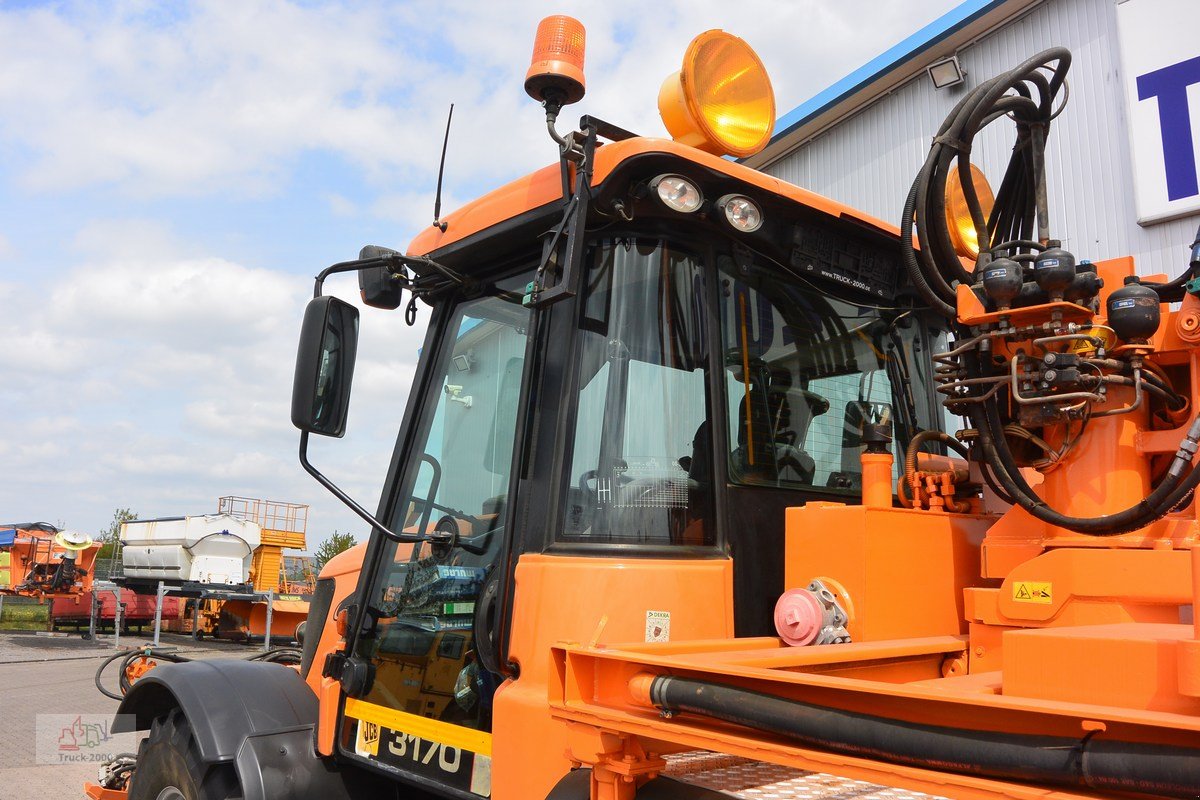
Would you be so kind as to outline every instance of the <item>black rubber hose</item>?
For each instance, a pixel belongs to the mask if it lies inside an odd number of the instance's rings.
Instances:
[[[1146,383],[1155,387],[1162,391],[1166,396],[1164,400],[1170,410],[1175,411],[1181,410],[1187,406],[1187,399],[1180,394],[1155,374],[1149,371],[1142,372],[1142,378]]]
[[[968,409],[974,426],[979,430],[979,441],[986,459],[997,479],[1015,502],[1033,516],[1049,524],[1091,536],[1115,536],[1145,527],[1170,512],[1188,494],[1200,486],[1200,468],[1196,467],[1184,472],[1191,464],[1189,454],[1183,449],[1177,452],[1166,475],[1148,496],[1134,505],[1113,514],[1092,518],[1069,517],[1052,509],[1038,496],[1025,480],[1002,435],[998,437],[992,435],[993,430],[1004,430],[993,401],[988,401],[981,410],[977,405]],[[1200,441],[1200,416],[1196,417],[1184,442]]]
[[[809,746],[833,752],[928,769],[1040,784],[1138,792],[1169,797],[1195,797],[1200,789],[1200,749],[1105,740],[1090,734],[1078,739],[1040,735],[1014,734],[919,724],[784,699],[736,687],[661,675],[651,682],[650,701],[665,713],[689,712],[780,735]]]
[[[107,658],[100,664],[95,673],[94,682],[97,689],[107,697],[120,701],[130,687],[126,674],[126,669],[132,660],[141,656],[147,656],[174,663],[181,663],[191,660],[186,657],[173,652],[159,649],[142,647],[117,652]],[[104,672],[112,663],[121,658],[120,672],[118,684],[122,694],[113,693],[103,686],[102,680]]]
[[[1001,501],[1011,505],[1016,505],[1015,499],[1000,485],[991,468],[981,456],[977,461],[984,480],[992,491]],[[976,451],[982,456],[981,448]]]
[[[95,687],[107,697],[120,701],[131,687],[126,671],[130,663],[138,657],[145,656],[171,663],[184,663],[194,660],[170,650],[141,647],[118,652],[106,658],[97,669],[94,678]],[[284,665],[300,664],[302,654],[298,648],[283,647],[244,656],[243,660],[262,661]],[[118,683],[121,693],[117,694],[105,688],[102,681],[105,670],[117,659],[121,659]]]
[[[910,279],[920,295],[932,308],[944,317],[953,318],[957,312],[955,306],[949,303],[930,286],[918,262],[916,251],[909,245],[902,246],[902,256]],[[907,197],[901,222],[901,241],[911,243],[914,223],[913,213],[918,192],[918,183],[914,182]]]
[[[1155,290],[1163,302],[1178,302],[1182,300],[1185,292],[1185,284],[1200,272],[1200,227],[1198,227],[1196,235],[1192,244],[1188,266],[1181,275],[1174,279],[1165,283],[1159,283],[1143,282],[1143,284]]]
[[[905,464],[907,472],[915,471],[917,456],[921,446],[926,442],[935,441],[944,445],[969,462],[970,458],[969,451],[965,445],[949,434],[935,430],[922,430],[910,440],[906,453]]]
[[[952,320],[955,315],[955,285],[975,279],[963,266],[954,249],[945,217],[947,179],[953,169],[957,170],[966,203],[985,253],[976,261],[976,272],[990,260],[989,246],[1001,241],[1030,241],[1047,225],[1044,195],[1045,179],[1042,153],[1048,128],[1055,114],[1054,103],[1070,65],[1071,54],[1063,48],[1051,48],[1025,61],[1014,69],[986,81],[967,94],[946,117],[909,192],[903,212],[901,245],[905,264],[914,288],[932,308]],[[1017,124],[1017,140],[991,214],[985,219],[970,176],[970,154],[974,138],[990,123],[1002,117],[1011,117]],[[912,234],[915,228],[918,249],[913,247]]]

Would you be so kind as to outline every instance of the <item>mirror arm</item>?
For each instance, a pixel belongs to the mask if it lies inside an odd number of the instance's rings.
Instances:
[[[374,528],[378,529],[388,538],[394,541],[404,543],[417,543],[425,541],[427,537],[417,534],[405,534],[393,532],[360,505],[312,465],[308,459],[307,452],[309,435],[308,431],[302,431],[300,436],[299,459],[304,469],[329,491],[360,517]]]
[[[377,266],[391,266],[397,263],[403,263],[399,258],[390,256],[381,258],[359,259],[336,263],[321,271],[315,278],[314,299],[322,296],[323,284],[326,278],[330,275],[338,273],[354,271]]]
[[[329,275],[375,267],[407,267],[414,268],[418,266],[433,270],[452,283],[461,286],[467,286],[473,283],[470,279],[450,268],[438,263],[427,257],[411,257],[398,254],[393,254],[381,257],[360,259],[336,263],[323,270],[315,277],[314,298],[321,297],[325,280]],[[411,292],[419,289],[416,281],[397,276]]]

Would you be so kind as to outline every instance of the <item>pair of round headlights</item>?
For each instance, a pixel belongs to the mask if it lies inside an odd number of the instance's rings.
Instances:
[[[683,213],[694,213],[703,205],[703,194],[695,184],[680,175],[667,174],[656,177],[650,184],[651,189],[662,203],[673,210]],[[763,221],[763,216],[760,208],[752,199],[740,194],[727,194],[718,199],[716,205],[722,211],[727,222],[735,229],[744,233],[750,233],[759,229]]]

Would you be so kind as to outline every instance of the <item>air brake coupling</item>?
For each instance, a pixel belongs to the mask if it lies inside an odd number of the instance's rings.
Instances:
[[[782,640],[790,646],[800,646],[843,643],[851,641],[846,626],[849,622],[849,615],[829,588],[820,579],[814,579],[806,589],[791,589],[781,595],[775,607],[774,618],[776,630]]]

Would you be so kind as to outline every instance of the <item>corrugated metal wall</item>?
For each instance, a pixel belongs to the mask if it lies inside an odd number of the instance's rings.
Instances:
[[[967,75],[967,87],[936,90],[923,73],[764,169],[774,175],[898,224],[906,192],[926,154],[932,134],[966,90],[1047,47],[1063,44],[1075,55],[1069,75],[1070,100],[1066,111],[1053,125],[1048,150],[1051,229],[1079,257],[1095,260],[1131,254],[1137,257],[1139,274],[1181,273],[1199,220],[1196,216],[1144,227],[1137,225],[1133,194],[1131,157],[1125,113],[1114,0],[1048,0],[958,52]],[[973,159],[997,186],[1013,139],[1012,124],[1003,119],[994,123],[977,142]]]

